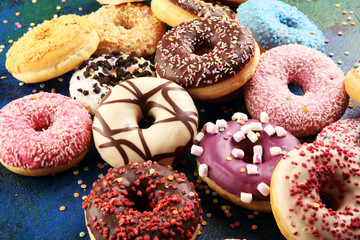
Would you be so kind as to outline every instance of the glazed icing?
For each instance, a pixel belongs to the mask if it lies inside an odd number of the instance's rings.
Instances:
[[[95,115],[93,126],[93,130],[95,145],[103,159],[115,167],[118,167],[131,162],[141,162],[149,160],[157,161],[165,165],[179,163],[190,148],[198,125],[198,116],[196,108],[191,98],[185,90],[176,84],[170,81],[158,78],[145,77],[128,80],[114,87],[104,99]],[[140,120],[146,116],[150,116],[154,118],[154,122],[149,128],[143,128],[139,127]]]
[[[91,139],[91,127],[92,121],[90,116],[83,106],[70,98],[59,94],[51,94],[45,92],[26,96],[12,101],[0,110],[0,160],[9,166],[31,170],[53,167],[67,164],[77,157],[89,147]]]
[[[265,49],[270,49],[281,45],[294,44],[298,44],[307,46],[323,52],[325,51],[325,38],[323,34],[315,24],[311,21],[301,12],[294,7],[281,1],[275,0],[249,0],[237,7],[238,18],[243,24],[251,30],[256,41]]]
[[[252,36],[250,31],[239,22],[235,20],[227,19],[218,18],[196,19],[189,20],[177,26],[166,32],[159,43],[157,49],[155,57],[155,65],[157,74],[163,78],[171,80],[186,88],[192,88],[208,86],[226,80],[235,75],[239,72],[249,63],[253,56],[255,51],[255,41]],[[203,50],[205,50],[205,53],[198,53]]]
[[[245,102],[248,111],[253,118],[259,119],[261,112],[266,112],[269,116],[269,121],[284,128],[295,136],[300,137],[308,136],[320,132],[324,127],[333,122],[338,120],[344,113],[348,105],[349,98],[344,87],[344,75],[340,68],[329,58],[319,51],[300,45],[290,44],[271,49],[262,54],[260,60],[259,65],[252,79],[245,84],[244,91]],[[303,95],[296,95],[289,90],[288,85],[292,83],[302,88]]]
[[[69,92],[71,97],[84,105],[88,107],[89,112],[94,115],[101,101],[106,94],[111,89],[117,84],[125,80],[138,77],[155,76],[155,69],[151,62],[139,57],[137,57],[135,52],[133,52],[129,55],[121,52],[114,52],[110,54],[92,55],[89,60],[83,62],[76,70],[70,80]]]
[[[315,143],[311,144],[305,144],[291,151],[280,161],[275,170],[271,182],[271,203],[276,221],[283,235],[288,239],[356,239],[360,237],[360,204],[359,183],[360,169],[357,163],[358,159],[351,151],[348,151],[336,145],[326,146],[320,143]],[[323,201],[324,197],[329,202]]]
[[[218,128],[221,130],[210,133],[207,130],[212,123],[207,123],[204,127],[202,131],[205,135],[198,145],[203,149],[203,153],[198,155],[198,163],[208,165],[208,176],[223,189],[237,196],[241,196],[241,194],[251,194],[253,200],[269,200],[269,196],[263,194],[257,189],[260,184],[265,184],[270,187],[270,180],[273,171],[276,165],[286,152],[290,151],[294,147],[300,145],[299,141],[289,133],[283,136],[279,136],[274,132],[269,136],[265,129],[271,128],[275,129],[276,126],[270,123],[263,123],[253,119],[247,120],[228,121],[225,128]],[[253,133],[258,139],[253,143],[248,136]],[[276,155],[271,154],[273,147],[278,147],[281,151],[276,153]],[[239,150],[244,152],[237,156]],[[239,139],[238,135],[242,135]]]
[[[199,198],[192,183],[187,180],[185,174],[176,172],[169,167],[160,165],[155,162],[148,161],[140,164],[136,163],[127,165],[119,169],[115,168],[109,170],[108,173],[93,184],[93,188],[90,193],[85,199],[82,206],[85,211],[86,220],[89,230],[97,240],[104,239],[141,239],[169,239],[191,239],[197,227],[202,221],[202,211]]]

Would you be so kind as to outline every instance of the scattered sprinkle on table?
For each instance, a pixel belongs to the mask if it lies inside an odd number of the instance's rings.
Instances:
[[[81,237],[85,237],[86,235],[86,233],[84,232],[80,232],[79,235]]]
[[[66,209],[65,206],[61,206],[59,209],[60,211],[64,211]]]
[[[73,196],[76,198],[80,197],[79,196],[79,193],[76,192],[76,194],[75,192]]]

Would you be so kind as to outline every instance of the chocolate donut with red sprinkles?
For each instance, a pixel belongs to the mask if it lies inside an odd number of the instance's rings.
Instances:
[[[360,158],[353,153],[337,145],[326,145],[314,142],[313,144],[305,144],[288,152],[277,165],[271,179],[270,191],[271,207],[277,224],[283,235],[288,239],[303,239],[305,240],[318,239],[322,240],[327,239],[360,239],[360,169],[357,162]]]
[[[93,183],[93,188],[90,193],[85,199],[82,206],[85,211],[86,226],[87,226],[91,239],[159,239],[196,239],[202,220],[202,211],[199,197],[194,188],[193,184],[188,181],[185,174],[175,171],[169,166],[160,165],[156,162],[148,161],[143,163],[131,163],[121,168],[111,168],[106,175]]]

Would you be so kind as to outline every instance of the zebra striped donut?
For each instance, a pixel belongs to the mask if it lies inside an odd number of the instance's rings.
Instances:
[[[197,110],[190,95],[181,87],[174,82],[159,78],[149,77],[145,77],[128,80],[116,86],[105,96],[94,117],[93,130],[95,145],[102,158],[113,167],[119,167],[132,162],[143,162],[149,160],[156,161],[164,165],[174,165],[181,161],[192,145],[193,139],[198,127],[198,115]],[[147,127],[138,126],[142,119],[146,119],[148,117],[152,117],[155,121]]]

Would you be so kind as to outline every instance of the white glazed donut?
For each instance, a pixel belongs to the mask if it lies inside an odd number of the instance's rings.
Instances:
[[[114,52],[110,54],[104,54],[99,56],[93,55],[89,60],[85,61],[77,68],[70,81],[70,96],[85,106],[92,115],[94,115],[101,101],[108,91],[121,81],[138,77],[151,76],[155,76],[155,69],[151,62],[139,57],[137,57],[135,52],[133,52],[129,55],[119,52]]]
[[[184,155],[187,153],[191,146],[198,126],[198,113],[191,97],[182,87],[171,81],[159,78],[149,77],[131,79],[116,86],[106,95],[99,107],[94,117],[93,130],[95,145],[100,154],[104,160],[114,167],[119,167],[130,162],[143,162],[149,160],[153,160],[165,165],[174,165],[183,159]],[[147,117],[153,117],[154,123],[147,128],[140,127],[138,122]]]

